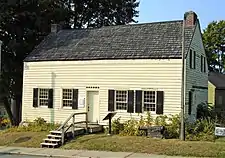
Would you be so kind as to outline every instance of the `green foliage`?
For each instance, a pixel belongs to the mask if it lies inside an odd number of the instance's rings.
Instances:
[[[49,131],[54,130],[60,126],[59,124],[48,123],[42,118],[38,118],[36,119],[32,122],[28,122],[27,125],[22,125],[17,127],[15,126],[10,128],[5,131],[6,132],[27,132],[29,131],[34,132]]]
[[[138,136],[142,135],[142,132],[138,129],[139,127],[139,121],[135,120],[132,118],[132,119],[125,122],[124,124],[124,128],[121,132],[120,135],[127,136]]]
[[[165,137],[169,139],[172,138],[179,138],[180,121],[180,116],[178,115],[173,115],[170,117],[168,117],[168,122],[165,126],[166,130],[165,133]]]
[[[117,119],[113,121],[112,126],[112,130],[114,134],[118,134],[124,136],[141,136],[145,135],[144,131],[138,129],[140,128],[138,127],[145,126],[159,125],[165,127],[165,131],[164,135],[166,139],[178,139],[180,134],[179,135],[180,129],[180,116],[178,115],[173,115],[169,116],[163,115],[157,116],[154,120],[152,117],[148,112],[145,120],[142,115],[139,120],[131,119],[122,123],[120,122],[120,118]],[[197,140],[210,141],[214,141],[215,139],[214,133],[215,123],[218,121],[215,119],[213,119],[209,117],[204,117],[200,119],[193,123],[189,123],[187,122],[185,123],[186,129],[186,139],[189,140]]]
[[[197,107],[197,119],[202,119],[210,117],[214,119],[216,118],[216,113],[214,107],[214,106],[203,103],[201,105],[200,103]]]
[[[157,116],[155,120],[155,124],[158,125],[166,126],[167,124],[166,120],[168,119],[168,116],[164,115],[159,115],[161,116]]]
[[[195,123],[191,124],[187,124],[186,127],[186,138],[189,140],[197,140],[210,141],[214,141],[216,137],[214,135],[215,126],[216,120],[213,119],[209,117],[207,118],[203,118],[196,121]]]
[[[123,125],[120,121],[120,117],[112,121],[112,133],[114,134],[118,134],[122,131],[124,130],[124,123]]]
[[[224,45],[225,43],[225,21],[223,20],[219,21],[215,21],[211,22],[203,32],[203,41],[207,56],[210,70],[215,70],[221,72],[225,71],[224,70],[225,60],[225,49]]]
[[[2,129],[9,128],[11,125],[10,120],[6,117],[0,117],[0,129]]]

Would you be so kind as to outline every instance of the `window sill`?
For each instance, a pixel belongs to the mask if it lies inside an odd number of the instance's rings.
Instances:
[[[77,109],[72,109],[72,107],[62,107],[62,109],[69,110],[75,110]]]
[[[128,113],[127,110],[115,110],[115,112],[122,113]]]
[[[48,108],[48,106],[38,106],[38,108]]]

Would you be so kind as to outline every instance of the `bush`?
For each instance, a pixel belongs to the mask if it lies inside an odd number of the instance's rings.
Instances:
[[[209,117],[207,118],[203,118],[196,121],[195,123],[191,124],[187,124],[186,129],[186,136],[187,140],[195,140],[210,141],[214,141],[216,137],[215,137],[214,133],[216,120]]]
[[[124,124],[120,123],[120,117],[112,121],[112,133],[114,134],[118,134],[122,131],[124,130]]]
[[[9,128],[11,125],[10,120],[6,117],[1,117],[0,120],[0,128],[4,128],[2,129]]]
[[[17,127],[13,127],[6,130],[5,132],[26,132],[31,131],[33,132],[48,131],[54,130],[60,126],[59,124],[48,123],[42,118],[38,118],[36,119],[32,122],[28,122],[28,125],[22,125]]]
[[[120,121],[120,118],[117,119],[113,121],[112,126],[112,131],[114,134],[118,134],[124,136],[141,136],[145,134],[144,131],[140,130],[139,129],[140,126],[148,126],[157,125],[164,126],[165,128],[165,132],[164,134],[165,138],[170,139],[178,139],[180,134],[180,119],[179,115],[164,116],[164,115],[157,116],[154,120],[150,114],[151,113],[147,113],[147,116],[145,120],[142,115],[139,121],[134,119],[133,118],[127,121],[122,124]],[[185,122],[186,130],[186,139],[189,140],[198,140],[213,141],[215,140],[214,131],[215,124],[216,120],[209,117],[207,118],[203,117],[205,118],[198,119],[195,123],[191,123]]]

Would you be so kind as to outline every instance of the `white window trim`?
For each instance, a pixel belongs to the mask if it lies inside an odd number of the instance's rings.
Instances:
[[[153,114],[156,114],[157,102],[157,90],[153,90],[149,89],[150,90],[144,89],[146,90],[142,90],[142,109],[143,113],[151,112],[149,113]],[[155,92],[155,111],[145,111],[144,108],[144,103],[145,105],[144,100],[144,92],[146,91],[151,91]]]
[[[69,89],[73,90],[73,88],[61,88],[60,98],[62,98],[60,100],[61,104],[60,102],[61,108],[61,109],[72,110],[72,105],[71,107],[65,106],[63,106],[63,89]],[[73,91],[72,94],[73,96]]]
[[[127,107],[128,109],[128,90],[126,89],[116,89],[114,95],[114,105],[115,111],[125,113],[127,113],[127,108],[126,110],[118,109],[116,107],[116,102],[117,104],[116,97],[116,91],[126,91],[127,95],[126,99]]]
[[[40,90],[43,89],[49,90],[50,88],[38,88],[38,107],[43,108],[48,108],[48,104],[47,106],[45,105],[40,105]],[[49,96],[49,91],[48,92],[48,98]],[[47,100],[48,100],[48,99],[47,98]]]

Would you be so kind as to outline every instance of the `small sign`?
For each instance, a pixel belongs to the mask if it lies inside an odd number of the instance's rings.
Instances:
[[[80,100],[79,98],[78,104],[78,108],[84,108],[85,106],[85,98],[81,98]]]
[[[225,136],[225,127],[215,127],[215,135],[218,136]]]

